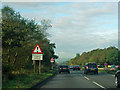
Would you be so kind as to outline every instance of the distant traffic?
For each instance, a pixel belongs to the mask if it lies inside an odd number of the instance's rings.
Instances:
[[[71,70],[73,71],[77,71],[75,70],[79,71],[83,71],[85,73],[83,74],[87,74],[86,75],[90,73],[95,74],[100,74],[98,72],[100,71],[98,70],[107,71],[112,71],[116,72],[115,75],[115,84],[118,89],[120,86],[120,65],[109,65],[106,67],[107,66],[98,65],[94,62],[87,62],[89,63],[85,63],[87,64],[83,66],[77,65],[61,65],[57,66],[57,69],[60,75],[62,73],[66,73],[70,74]]]

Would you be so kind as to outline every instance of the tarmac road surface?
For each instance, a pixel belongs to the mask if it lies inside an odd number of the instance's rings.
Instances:
[[[98,73],[98,75],[96,74],[92,74],[92,73],[85,75],[87,74],[84,74],[82,70],[78,71],[74,71],[72,70],[71,69],[70,74],[64,72],[60,74],[55,75],[55,76],[48,81],[43,85],[39,87],[39,84],[37,88],[101,88],[105,89],[110,88],[116,88],[115,83],[114,84],[115,80],[115,79],[114,75],[105,73]]]

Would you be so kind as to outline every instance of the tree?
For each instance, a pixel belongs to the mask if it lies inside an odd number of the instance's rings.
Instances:
[[[47,39],[47,30],[52,27],[50,23],[50,20],[46,20],[44,19],[42,20],[40,25],[38,24],[33,20],[29,20],[22,17],[19,12],[16,12],[11,8],[7,6],[3,7],[1,11],[2,11],[2,44],[3,48],[2,51],[3,57],[2,55],[3,61],[2,59],[3,69],[3,75],[5,75],[6,70],[9,71],[11,70],[11,72],[16,70],[17,71],[21,70],[21,68],[27,69],[31,69],[32,65],[32,51],[37,43],[38,44],[41,46],[41,47],[44,53],[44,59],[42,62],[43,65],[47,67],[50,67],[50,59],[51,57],[58,58],[58,56],[54,55],[54,49],[56,48],[55,43],[50,43],[50,41],[51,40]]]
[[[78,53],[76,53],[76,57],[80,57],[80,54]]]
[[[120,51],[115,47],[107,47],[109,48],[100,49],[96,49],[89,52],[84,52],[79,56],[78,52],[76,55],[77,56],[73,58],[68,62],[71,64],[82,64],[83,65],[88,62],[96,62],[98,64],[102,64],[103,66],[106,61],[108,64],[120,64],[120,59],[119,61],[120,54],[119,53]]]

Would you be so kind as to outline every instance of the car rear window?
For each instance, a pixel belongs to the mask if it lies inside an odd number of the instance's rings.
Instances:
[[[79,67],[79,65],[75,65],[74,67]]]
[[[95,64],[88,64],[88,68],[96,68],[98,66]]]
[[[68,66],[59,66],[62,68],[68,68]]]

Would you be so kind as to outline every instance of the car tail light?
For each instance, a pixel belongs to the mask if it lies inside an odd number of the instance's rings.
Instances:
[[[117,69],[119,66],[116,66]]]
[[[61,67],[60,70],[62,69]]]
[[[88,66],[86,66],[86,69],[88,69]]]
[[[97,67],[98,69],[98,66]]]
[[[79,66],[78,68],[80,68]]]
[[[75,66],[74,68],[76,68]]]
[[[68,69],[69,69],[69,68],[68,67]]]
[[[91,64],[93,64],[92,62]]]

